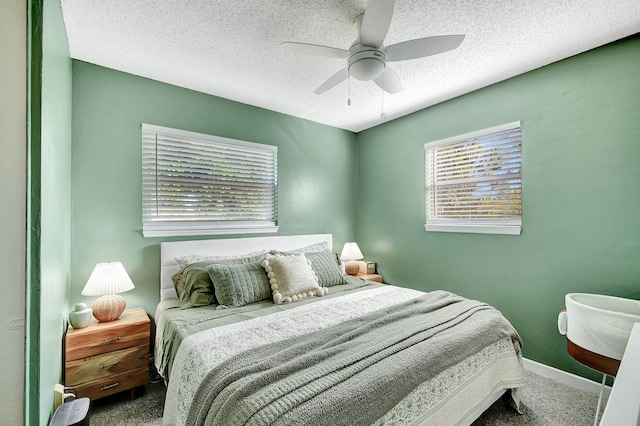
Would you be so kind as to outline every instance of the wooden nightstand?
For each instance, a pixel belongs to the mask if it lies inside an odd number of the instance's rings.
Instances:
[[[381,283],[383,283],[383,280],[381,275],[377,274],[365,274],[359,273],[355,276],[364,279]]]
[[[65,386],[74,388],[78,397],[88,397],[93,400],[127,390],[131,389],[131,398],[135,397],[135,387],[149,383],[149,359],[150,321],[143,308],[126,309],[117,321],[99,322],[94,318],[88,327],[79,329],[69,328],[66,338]]]

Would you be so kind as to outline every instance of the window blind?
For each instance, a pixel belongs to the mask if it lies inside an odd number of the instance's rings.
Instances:
[[[197,235],[273,232],[277,232],[277,147],[143,124],[142,129],[142,207],[143,235],[148,236]]]
[[[521,127],[518,122],[424,145],[425,153],[427,230],[465,232],[508,233],[520,233],[522,204],[522,159],[521,155],[522,141]]]

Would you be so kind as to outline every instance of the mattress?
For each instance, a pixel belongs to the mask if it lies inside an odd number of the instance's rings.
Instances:
[[[155,366],[168,383],[163,423],[173,425],[185,424],[206,374],[226,361],[261,347],[338,326],[354,319],[409,302],[425,294],[419,291],[351,278],[348,284],[332,287],[329,295],[284,305],[262,302],[231,309],[219,309],[214,305],[205,307],[181,310],[175,301],[168,300],[161,302],[156,313]],[[519,338],[506,337],[489,344],[465,358],[428,378],[410,391],[395,405],[372,423],[378,425],[393,424],[470,424],[493,401],[507,390],[516,408],[519,401],[517,388],[524,384],[524,374],[521,363]]]

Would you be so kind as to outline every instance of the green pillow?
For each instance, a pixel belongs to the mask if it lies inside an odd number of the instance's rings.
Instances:
[[[229,264],[215,263],[208,266],[207,270],[212,281],[215,289],[216,298],[220,306],[218,308],[240,307],[248,304],[265,300],[269,300],[272,296],[269,280],[265,271],[259,263],[237,264]]]
[[[185,309],[194,307],[205,306],[215,303],[214,289],[208,273],[207,268],[212,262],[197,262],[189,265],[177,273],[172,277],[176,291],[180,301],[180,308]]]
[[[321,287],[328,287],[343,284],[347,283],[346,282],[338,265],[335,254],[328,249],[323,251],[315,253],[306,253],[305,255],[311,263],[311,267],[318,277],[318,282]]]
[[[188,265],[172,277],[176,291],[180,301],[180,309],[186,309],[194,307],[205,306],[216,303],[216,299],[213,284],[207,270],[208,266],[215,263],[220,264],[240,264],[254,262],[260,262],[265,256],[261,254],[255,256],[234,258],[222,260],[196,262]]]

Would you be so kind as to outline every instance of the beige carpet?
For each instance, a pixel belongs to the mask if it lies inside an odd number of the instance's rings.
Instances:
[[[555,426],[586,426],[593,425],[598,395],[584,392],[561,384],[552,380],[527,371],[527,384],[522,390],[522,414],[517,413],[503,401],[499,400],[482,415],[473,425],[478,426],[510,425]],[[125,392],[91,402],[91,426],[134,425],[141,426],[162,425],[162,415],[165,390],[164,383],[148,384],[132,402],[129,398],[129,393]]]
[[[585,426],[593,425],[598,401],[598,395],[582,391],[562,384],[554,380],[527,371],[526,375],[527,383],[522,389],[521,407],[522,415],[518,414],[512,409],[504,401],[500,400],[493,404],[473,425],[477,426],[512,425],[522,425]],[[601,417],[603,408],[601,408]]]

